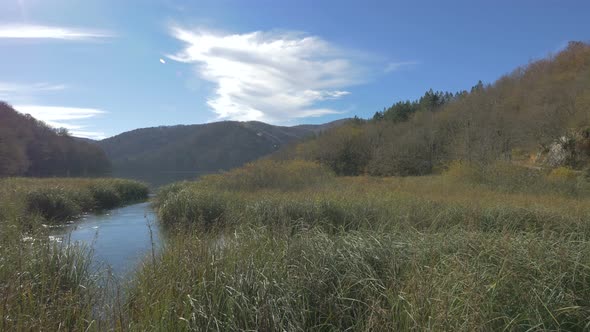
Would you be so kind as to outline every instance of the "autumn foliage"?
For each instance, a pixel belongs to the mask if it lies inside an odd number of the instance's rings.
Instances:
[[[102,175],[110,171],[111,164],[102,149],[95,145],[69,136],[66,131],[52,128],[30,116],[18,113],[8,104],[0,101],[0,177],[9,176],[35,176],[39,177],[56,176],[93,176]]]

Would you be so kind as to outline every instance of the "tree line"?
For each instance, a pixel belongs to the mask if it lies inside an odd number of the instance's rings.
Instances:
[[[27,114],[22,114],[16,111],[8,104],[0,101],[0,177],[11,176],[31,176],[40,177],[59,176],[63,177],[76,176],[93,176],[104,175],[110,171],[111,165],[109,160],[101,148],[94,144],[70,136],[66,129],[55,129]]]
[[[427,91],[419,100],[398,102],[381,112],[376,112],[372,119],[364,120],[356,118],[345,125],[325,132],[300,144],[283,149],[275,158],[299,158],[318,161],[328,166],[341,175],[369,174],[379,176],[397,176],[430,174],[444,168],[455,160],[484,164],[499,160],[532,164],[544,153],[549,153],[553,143],[561,139],[570,139],[573,158],[568,158],[566,167],[579,168],[588,167],[590,158],[590,45],[582,42],[570,42],[567,48],[557,54],[518,68],[489,85],[484,85],[481,81],[469,90],[456,93]]]

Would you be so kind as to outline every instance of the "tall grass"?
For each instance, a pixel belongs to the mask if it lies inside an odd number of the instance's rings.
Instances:
[[[440,177],[397,179],[344,178],[321,189],[290,191],[272,190],[253,192],[219,190],[203,187],[200,183],[177,185],[173,191],[164,190],[158,194],[155,204],[160,221],[166,225],[190,225],[232,227],[245,223],[259,226],[282,227],[305,229],[317,226],[330,233],[354,230],[368,229],[380,232],[387,232],[414,229],[432,232],[457,227],[475,231],[547,231],[561,233],[574,232],[581,236],[589,235],[590,198],[572,198],[557,194],[537,194],[507,193],[450,182]]]
[[[157,331],[198,330],[325,331],[458,331],[537,330],[590,331],[590,197],[585,190],[584,175],[561,170],[550,173],[498,165],[481,168],[455,164],[442,176],[394,178],[338,177],[312,163],[263,162],[219,176],[208,176],[199,181],[178,183],[161,189],[153,202],[159,218],[169,232],[165,248],[144,261],[132,278],[123,302],[104,302],[111,294],[104,290],[84,248],[69,247],[61,251],[48,242],[22,242],[23,233],[36,238],[50,214],[30,209],[26,193],[35,191],[2,189],[1,212],[0,257],[1,329],[32,330],[143,330]],[[102,196],[134,197],[110,182],[70,185],[49,181],[40,187],[50,193],[50,211],[64,211],[69,204],[96,209],[113,203]],[[63,218],[52,213],[51,220]]]
[[[476,330],[549,330],[582,331],[590,329],[590,197],[581,188],[578,177],[566,176],[498,165],[485,169],[461,168],[455,164],[445,175],[413,178],[333,178],[306,186],[228,186],[227,179],[210,177],[201,182],[176,184],[160,191],[154,203],[161,221],[172,229],[168,247],[155,261],[147,262],[137,274],[127,306],[131,326],[136,329],[161,330],[423,330],[471,331]],[[259,182],[243,170],[239,183]]]
[[[119,320],[110,317],[108,322],[103,313],[117,311],[106,301],[112,284],[106,283],[107,274],[93,265],[91,249],[82,246],[50,241],[45,224],[70,220],[81,213],[103,209],[147,198],[147,186],[132,181],[109,179],[1,179],[0,184],[0,330],[33,331],[70,331],[103,330],[117,325]]]
[[[0,180],[0,201],[9,202],[21,209],[21,213],[40,216],[47,222],[62,222],[75,217],[83,212],[87,212],[108,209],[134,202],[146,200],[148,195],[148,188],[145,184],[135,181],[119,179],[42,179],[11,178]]]
[[[334,175],[332,171],[325,166],[315,162],[299,160],[289,161],[277,161],[264,159],[221,174],[204,176],[200,181],[201,185],[219,189],[250,191],[269,189],[286,190],[294,190],[324,185],[334,179]]]
[[[336,236],[314,229],[292,236],[258,227],[242,227],[233,233],[211,239],[195,236],[179,235],[154,264],[148,262],[138,274],[129,297],[128,308],[132,326],[139,330],[283,330],[291,331],[330,330],[384,331],[431,330],[462,331],[485,330],[584,330],[590,328],[590,244],[578,241],[559,241],[556,237],[540,238],[531,234],[494,234],[452,229],[434,233],[412,231],[396,234],[356,231]]]

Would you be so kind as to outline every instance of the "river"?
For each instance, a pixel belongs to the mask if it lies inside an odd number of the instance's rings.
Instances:
[[[57,241],[68,243],[82,243],[93,249],[95,263],[106,264],[112,268],[113,274],[120,277],[133,270],[145,257],[151,253],[153,243],[156,250],[161,245],[161,235],[156,216],[148,202],[144,202],[107,211],[102,214],[88,214],[70,224],[53,228],[50,235]],[[151,236],[149,224],[151,228]]]

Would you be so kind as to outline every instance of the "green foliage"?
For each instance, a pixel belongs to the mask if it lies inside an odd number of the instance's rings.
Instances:
[[[435,92],[430,88],[420,99],[413,101],[401,101],[396,103],[382,112],[376,112],[372,120],[379,121],[384,120],[396,123],[408,121],[414,113],[422,111],[423,112],[431,112],[439,110],[441,107],[459,97],[460,93],[454,94],[447,92]]]
[[[2,301],[0,308],[0,331],[56,331],[60,330],[77,331],[101,331],[123,326],[122,317],[113,304],[122,299],[115,296],[113,285],[105,270],[98,270],[93,262],[91,249],[67,242],[59,243],[51,239],[49,230],[41,224],[65,221],[75,217],[81,213],[134,201],[147,198],[147,188],[144,184],[133,181],[113,179],[50,179],[9,178],[0,180],[0,297]],[[103,192],[109,192],[109,199],[103,200],[96,195],[97,187]],[[117,201],[110,200],[112,196],[117,196]]]
[[[15,208],[22,214],[29,215],[38,215],[48,222],[62,222],[75,217],[84,212],[107,209],[122,205],[147,199],[148,189],[145,184],[131,180],[113,179],[68,179],[64,178],[42,179],[10,178],[0,180],[0,201],[12,202],[13,204],[22,203],[22,207]]]
[[[91,267],[91,255],[88,249],[76,245],[62,246],[40,238],[31,242],[22,242],[20,236],[12,240],[2,239],[0,250],[2,261],[0,265],[0,296],[3,302],[0,308],[0,330],[7,331],[56,330],[84,330],[93,326],[98,329],[99,324],[93,316],[101,301],[100,289],[96,272]]]
[[[303,159],[315,161],[327,166],[336,174],[346,176],[363,174],[370,157],[370,150],[366,149],[369,143],[368,138],[363,130],[363,122],[351,121],[347,123],[327,131],[323,133],[316,138],[295,146],[293,151],[284,155],[277,155],[276,159]]]
[[[166,225],[187,225],[191,226],[196,225],[207,229],[215,225],[220,226],[224,221],[222,218],[228,204],[228,198],[222,193],[209,191],[198,188],[187,187],[177,192],[167,191],[165,194],[167,198],[158,198],[158,215],[160,222]]]
[[[234,208],[242,203],[240,197],[227,191],[236,191],[253,192],[259,190],[276,190],[285,191],[322,186],[334,181],[334,176],[327,168],[316,163],[307,161],[283,161],[261,160],[223,174],[205,176],[194,185],[189,182],[177,183],[164,187],[159,191],[154,203],[158,210],[159,220],[165,224],[172,225],[189,225],[198,224],[207,228],[228,222],[226,212],[230,205]]]
[[[80,214],[81,212],[81,206],[76,202],[75,198],[62,188],[56,187],[58,188],[42,188],[28,192],[25,200],[27,203],[27,212],[31,214],[38,214],[49,221],[62,221]]]

